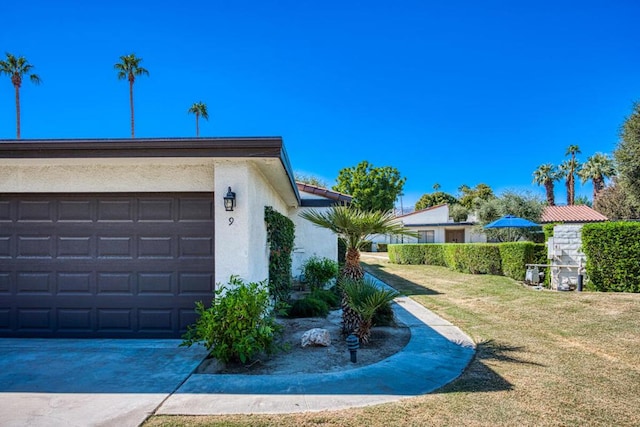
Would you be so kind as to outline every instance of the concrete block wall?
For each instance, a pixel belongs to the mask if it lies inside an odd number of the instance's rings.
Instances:
[[[554,232],[551,264],[555,266],[571,265],[574,268],[560,267],[551,267],[551,285],[553,289],[562,290],[574,289],[577,284],[580,263],[583,267],[586,263],[586,257],[581,250],[581,234],[582,224],[574,225],[561,224],[554,227]]]

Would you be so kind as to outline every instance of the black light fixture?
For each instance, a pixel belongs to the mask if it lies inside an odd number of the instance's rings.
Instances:
[[[228,191],[226,195],[224,197],[224,202],[225,210],[228,211],[232,211],[236,204],[236,197],[235,192],[231,192],[231,187],[228,187]]]

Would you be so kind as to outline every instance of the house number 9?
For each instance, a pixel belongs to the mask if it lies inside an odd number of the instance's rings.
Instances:
[[[233,224],[234,220],[234,218],[233,217],[229,217],[229,226],[231,226]]]

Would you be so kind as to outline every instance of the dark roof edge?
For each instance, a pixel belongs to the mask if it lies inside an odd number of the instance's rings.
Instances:
[[[300,196],[296,185],[292,168],[281,137],[224,137],[210,138],[202,137],[200,138],[129,138],[107,139],[44,139],[0,140],[0,158],[119,158],[164,157],[228,157],[251,158],[279,158],[284,169],[299,206]]]
[[[306,199],[302,198],[301,201],[301,207],[312,207],[316,208],[321,207],[327,207],[338,206],[342,204],[341,202],[333,200],[327,199]]]
[[[300,182],[296,182],[298,190],[312,194],[319,195],[332,200],[345,203],[351,203],[352,199],[352,196],[324,188],[305,183]]]

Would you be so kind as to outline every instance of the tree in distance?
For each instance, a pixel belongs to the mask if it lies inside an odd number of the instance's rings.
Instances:
[[[115,64],[114,67],[117,71],[117,78],[121,80],[127,79],[129,83],[129,90],[131,122],[131,138],[135,137],[134,103],[133,88],[136,78],[143,75],[149,75],[149,71],[141,66],[142,58],[137,58],[133,52],[131,54],[120,57],[120,62]]]
[[[22,56],[18,57],[6,52],[6,60],[0,60],[0,74],[5,74],[9,76],[14,87],[15,91],[16,117],[16,139],[21,139],[21,124],[20,101],[20,88],[22,84],[23,77],[27,76],[32,83],[36,84],[40,84],[41,80],[38,75],[31,73],[34,66],[30,64],[26,58]]]

